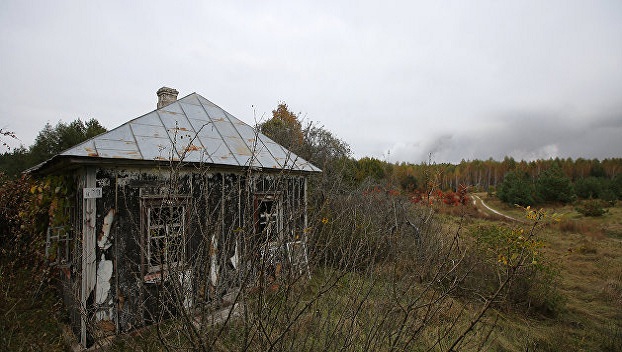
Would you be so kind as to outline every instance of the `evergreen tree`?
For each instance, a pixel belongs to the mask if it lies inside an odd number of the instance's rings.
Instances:
[[[383,162],[375,158],[365,157],[359,160],[357,165],[356,178],[359,182],[363,181],[368,178],[371,178],[377,181],[381,180],[385,178],[385,166]]]
[[[554,162],[551,167],[540,174],[536,181],[535,187],[538,200],[544,202],[552,202],[571,203],[575,198],[575,192],[571,182],[570,178],[565,175],[557,162]]]
[[[9,152],[6,152],[0,155],[0,172],[7,176],[11,178],[17,177],[25,168],[25,166],[33,164],[30,160],[30,155],[27,149],[22,146],[13,149]]]
[[[590,177],[578,179],[574,185],[575,191],[577,196],[584,199],[600,198],[605,188],[608,188],[608,180],[603,178],[590,176]]]
[[[30,147],[31,161],[35,164],[42,162],[63,151],[71,147],[106,131],[106,129],[95,119],[89,119],[86,123],[79,119],[77,119],[67,124],[59,121],[54,128],[50,123],[46,124],[43,130],[39,132],[34,144]]]
[[[95,119],[91,119],[85,122],[79,119],[77,119],[69,123],[58,122],[54,127],[48,122],[37,136],[34,144],[27,149],[23,147],[16,148],[11,152],[6,152],[0,155],[0,171],[9,176],[13,177],[25,170],[40,163],[65,150],[71,147],[106,131],[106,129]]]
[[[622,174],[618,174],[612,180],[610,188],[612,191],[617,197],[617,199],[622,200]]]
[[[533,185],[528,174],[520,171],[510,171],[505,176],[502,182],[499,186],[497,192],[498,197],[504,202],[511,204],[517,204],[523,206],[534,205],[534,196],[533,198],[534,189]]]

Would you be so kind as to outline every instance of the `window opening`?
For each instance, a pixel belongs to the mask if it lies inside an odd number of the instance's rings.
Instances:
[[[279,240],[280,214],[278,200],[273,196],[267,196],[258,199],[256,203],[256,216],[255,223],[256,233],[261,235],[263,240],[267,241],[269,243],[277,242]]]
[[[70,265],[71,255],[71,247],[73,228],[66,226],[61,226],[57,227],[48,227],[47,231],[45,255],[49,265]]]
[[[150,204],[146,210],[147,220],[146,226],[147,234],[147,262],[150,272],[158,271],[176,266],[183,262],[185,253],[184,247],[186,227],[186,204],[180,204],[173,201],[162,201],[158,204]]]

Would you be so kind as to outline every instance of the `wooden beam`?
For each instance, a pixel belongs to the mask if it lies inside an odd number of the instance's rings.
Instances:
[[[82,213],[83,217],[82,222],[82,261],[81,290],[81,344],[86,348],[87,340],[86,336],[87,330],[88,315],[87,302],[89,297],[94,290],[96,277],[96,254],[95,250],[96,244],[96,199],[92,198],[82,199],[83,210]],[[84,175],[84,188],[89,188],[96,187],[96,170],[92,167],[86,167]]]

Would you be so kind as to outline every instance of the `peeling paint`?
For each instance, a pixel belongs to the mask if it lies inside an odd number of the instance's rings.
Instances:
[[[101,179],[96,179],[97,186],[100,187],[106,187],[110,186],[110,180],[108,178],[105,178]]]
[[[146,274],[143,279],[145,283],[147,283],[151,284],[160,282],[162,279],[162,272],[160,271],[152,273],[150,273]],[[165,277],[167,276],[165,275],[164,275]]]
[[[183,293],[184,299],[183,304],[185,308],[189,308],[193,306],[192,293],[192,270],[187,270],[179,273],[179,280]]]
[[[98,264],[97,274],[96,291],[96,304],[103,304],[107,300],[110,289],[110,280],[112,276],[113,270],[113,264],[111,260],[106,260],[105,256],[106,255],[102,254],[101,259]]]
[[[212,234],[211,242],[210,255],[211,259],[210,268],[210,279],[213,286],[216,286],[218,282],[218,273],[219,265],[218,267],[217,248],[218,242],[216,236]]]
[[[167,168],[146,167],[138,166],[118,166],[98,169],[92,185],[103,186],[103,197],[90,203],[97,204],[97,208],[83,207],[85,214],[93,214],[93,218],[81,222],[82,231],[93,228],[90,242],[92,269],[83,271],[90,274],[92,285],[84,284],[84,301],[72,310],[86,309],[85,323],[93,323],[97,334],[111,332],[113,326],[116,333],[125,332],[150,323],[149,315],[162,307],[158,302],[157,290],[168,289],[174,286],[183,291],[181,304],[187,308],[208,303],[220,304],[223,293],[240,285],[241,270],[253,270],[244,260],[244,251],[256,244],[249,242],[249,248],[242,245],[244,238],[241,228],[253,227],[253,219],[242,217],[254,203],[254,194],[261,195],[279,190],[283,196],[284,214],[301,214],[304,209],[304,176],[286,176],[260,173],[250,176],[241,171],[223,171],[217,168],[204,169],[198,172],[191,168],[183,169],[175,175],[174,184],[170,183],[172,176]],[[147,235],[142,225],[146,218],[145,204],[170,195],[180,196],[191,203],[196,212],[189,215],[187,233],[187,259],[194,258],[196,248],[208,247],[207,267],[177,266],[174,271],[149,269],[144,244]],[[307,225],[303,215],[294,218],[284,226],[282,233],[301,233]],[[78,254],[83,265],[75,267],[80,270],[91,263]],[[81,280],[86,276],[78,274],[66,280]]]
[[[109,296],[111,286],[110,282],[113,272],[113,264],[111,260],[106,260],[105,255],[102,253],[101,259],[98,263],[96,284],[95,291],[95,300],[96,306],[103,306],[104,309],[98,310],[96,314],[96,321],[107,320],[111,320],[113,316],[113,311],[112,300]]]
[[[102,231],[98,239],[97,243],[99,248],[106,250],[112,245],[109,239],[110,232],[112,224],[114,220],[115,213],[115,209],[112,207],[104,218],[102,227]]]
[[[239,269],[238,268],[239,262],[239,245],[237,241],[236,241],[235,245],[234,254],[233,256],[229,258],[230,261],[235,270]]]
[[[188,145],[185,149],[185,151],[189,152],[190,151],[196,151],[200,150],[200,147],[199,147],[195,145],[192,144]]]

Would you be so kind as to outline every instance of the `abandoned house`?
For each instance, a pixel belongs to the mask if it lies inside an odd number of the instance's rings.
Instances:
[[[193,309],[222,300],[223,296],[245,285],[255,285],[260,278],[281,275],[285,272],[308,276],[306,240],[307,221],[306,204],[308,176],[321,171],[198,94],[193,93],[178,100],[176,90],[164,87],[158,90],[157,109],[73,147],[32,168],[28,172],[41,177],[52,176],[63,181],[68,201],[48,227],[46,252],[49,262],[59,269],[65,302],[70,313],[72,328],[84,348],[99,337],[127,331],[153,322],[180,309]]]

